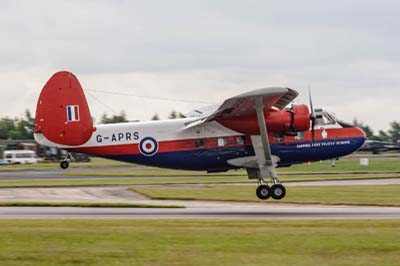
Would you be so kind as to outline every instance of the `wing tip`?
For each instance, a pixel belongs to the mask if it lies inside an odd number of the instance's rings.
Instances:
[[[290,94],[293,96],[297,97],[299,93],[295,90],[287,87],[265,87],[267,88],[262,88],[243,93],[236,96],[232,97],[233,99],[249,97],[266,96],[271,96],[283,94]]]

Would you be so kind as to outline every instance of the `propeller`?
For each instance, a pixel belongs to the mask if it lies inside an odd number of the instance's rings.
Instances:
[[[312,141],[314,141],[315,137],[315,129],[316,119],[316,115],[313,106],[311,92],[310,86],[308,89],[309,93],[309,98],[311,113],[310,111],[311,128],[312,137]]]

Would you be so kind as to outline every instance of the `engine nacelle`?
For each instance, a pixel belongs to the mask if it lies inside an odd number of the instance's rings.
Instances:
[[[308,107],[305,105],[294,105],[289,109],[278,110],[273,108],[264,114],[268,132],[281,133],[283,134],[288,133],[288,134],[293,133],[300,131],[304,131],[309,130],[310,126],[310,115]],[[232,118],[223,118],[217,119],[218,122],[227,127],[233,130],[246,134],[250,135],[259,134],[259,127],[257,117],[255,113],[247,116],[243,116]]]

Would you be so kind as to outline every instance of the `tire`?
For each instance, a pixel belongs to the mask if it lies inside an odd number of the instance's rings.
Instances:
[[[286,190],[284,186],[281,184],[274,184],[270,189],[270,193],[272,198],[276,200],[279,200],[284,198],[286,194]]]
[[[63,169],[67,169],[69,166],[69,165],[68,161],[61,161],[60,163],[60,167]]]
[[[257,197],[262,200],[265,200],[269,198],[270,196],[270,188],[266,185],[261,185],[257,188],[256,193]]]

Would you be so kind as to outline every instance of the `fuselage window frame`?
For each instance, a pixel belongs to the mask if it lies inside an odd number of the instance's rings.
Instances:
[[[204,139],[195,139],[194,144],[196,148],[203,148],[205,146],[205,142]]]
[[[236,144],[239,145],[244,145],[246,144],[246,140],[245,136],[237,136],[235,139]]]
[[[217,143],[218,147],[224,147],[228,145],[229,143],[229,141],[227,137],[220,137],[217,139]]]
[[[305,132],[303,131],[298,131],[295,137],[296,140],[304,140],[305,136]]]
[[[283,143],[285,140],[285,136],[282,134],[275,134],[274,137],[274,142],[277,143]]]

